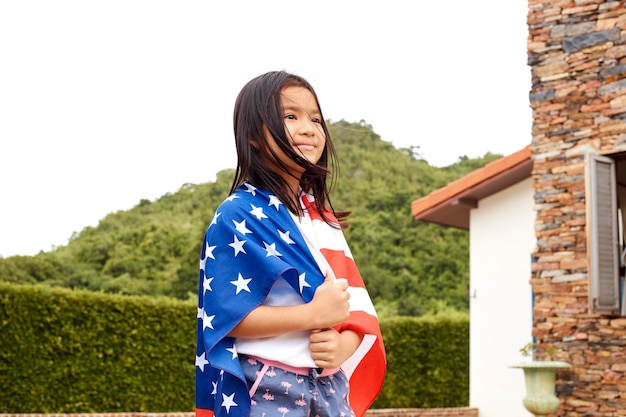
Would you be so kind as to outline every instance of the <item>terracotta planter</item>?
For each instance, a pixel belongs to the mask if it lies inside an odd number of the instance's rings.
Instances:
[[[543,417],[556,411],[560,403],[559,399],[555,396],[555,383],[557,370],[562,369],[568,369],[572,366],[566,362],[556,361],[533,361],[512,365],[511,368],[520,368],[524,370],[526,389],[526,395],[522,400],[526,409],[538,417]]]

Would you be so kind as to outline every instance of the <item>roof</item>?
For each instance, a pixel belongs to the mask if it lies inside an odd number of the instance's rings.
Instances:
[[[531,176],[532,164],[530,149],[530,144],[521,150],[492,162],[445,186],[411,203],[411,212],[415,219],[428,222],[469,230],[469,219],[470,209],[478,207],[478,201],[513,185]]]

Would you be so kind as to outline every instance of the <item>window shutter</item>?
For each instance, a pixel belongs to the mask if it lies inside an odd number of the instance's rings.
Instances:
[[[586,180],[588,251],[590,270],[589,269],[590,309],[593,313],[609,315],[619,315],[619,251],[618,226],[616,188],[616,170],[614,160],[594,154],[587,154],[587,176]]]

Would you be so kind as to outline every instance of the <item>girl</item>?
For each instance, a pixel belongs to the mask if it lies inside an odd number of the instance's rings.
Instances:
[[[385,352],[376,313],[342,233],[348,213],[335,213],[329,200],[329,163],[336,166],[336,155],[315,92],[309,83],[299,76],[280,71],[266,73],[248,82],[237,96],[234,113],[234,126],[238,163],[230,195],[217,209],[205,235],[200,265],[196,362],[196,417],[224,416],[285,417],[329,416],[362,416],[382,389],[386,366]]]

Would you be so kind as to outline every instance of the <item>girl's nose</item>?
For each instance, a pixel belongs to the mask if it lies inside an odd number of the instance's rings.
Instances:
[[[300,129],[303,134],[308,135],[314,135],[317,131],[317,124],[310,120],[306,119],[305,119],[302,124]]]

